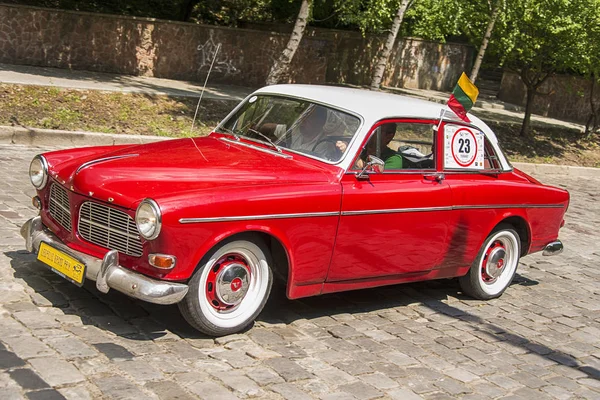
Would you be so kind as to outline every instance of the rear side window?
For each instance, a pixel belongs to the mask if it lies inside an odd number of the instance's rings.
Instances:
[[[498,156],[495,151],[493,147],[487,138],[484,139],[485,154],[484,152],[484,170],[494,170],[501,169],[501,165]]]
[[[434,127],[432,124],[418,123],[397,123],[397,131],[391,146],[400,154],[403,160],[403,169],[431,169],[435,168],[434,140],[435,136]]]
[[[434,134],[433,125],[429,123],[417,123],[389,122],[381,125],[375,129],[354,164],[353,169],[362,169],[369,155],[375,156],[383,160],[385,164],[384,172],[395,172],[419,169],[435,169],[434,148]]]

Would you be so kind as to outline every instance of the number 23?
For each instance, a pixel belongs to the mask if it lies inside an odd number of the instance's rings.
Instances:
[[[459,146],[459,153],[470,153],[470,139],[462,139],[462,138],[458,140]]]

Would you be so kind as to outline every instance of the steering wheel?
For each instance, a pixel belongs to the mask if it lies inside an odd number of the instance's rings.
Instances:
[[[336,142],[341,140],[348,144],[351,138],[344,136],[328,136],[330,135],[324,137],[317,141],[313,148],[311,152],[312,153],[318,156],[322,156],[316,152],[316,150],[320,144],[324,142],[328,142],[332,143],[334,150],[333,154],[329,154],[324,158],[328,158],[330,160],[338,160],[342,157],[343,153],[336,145]]]

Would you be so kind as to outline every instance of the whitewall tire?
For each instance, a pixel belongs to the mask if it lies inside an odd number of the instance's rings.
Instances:
[[[499,297],[511,283],[515,275],[520,257],[521,247],[520,237],[510,224],[502,224],[497,227],[493,231],[484,242],[477,256],[468,273],[459,279],[460,284],[464,293],[472,297],[483,300]]]
[[[262,310],[269,296],[272,284],[271,256],[263,242],[249,235],[223,244],[203,260],[203,264],[194,274],[189,283],[190,288],[188,294],[179,304],[180,311],[189,324],[198,330],[212,336],[220,336],[238,332],[248,326]]]

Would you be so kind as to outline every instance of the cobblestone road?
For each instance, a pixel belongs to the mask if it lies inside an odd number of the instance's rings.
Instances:
[[[566,225],[560,233],[566,248],[560,257],[529,256],[523,259],[515,282],[500,299],[483,302],[462,297],[454,280],[437,281],[352,292],[293,301],[286,300],[282,290],[276,290],[256,324],[245,333],[212,340],[195,333],[181,318],[176,307],[161,307],[131,300],[113,290],[107,295],[99,294],[92,283],[81,290],[46,269],[25,251],[18,227],[37,212],[29,205],[33,190],[27,179],[28,164],[33,155],[46,149],[0,145],[0,286],[0,398],[59,399],[113,398],[124,399],[226,399],[256,397],[271,399],[452,399],[564,399],[575,398],[600,399],[600,178],[543,177],[545,182],[569,188],[572,198]]]

